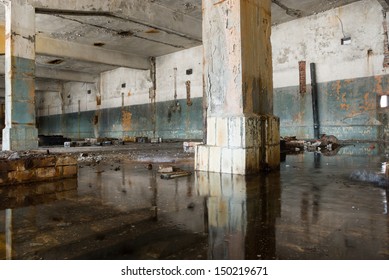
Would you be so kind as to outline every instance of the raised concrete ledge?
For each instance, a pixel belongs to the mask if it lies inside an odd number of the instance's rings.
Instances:
[[[265,169],[279,169],[280,157],[279,117],[264,115],[260,116],[240,116],[208,118],[207,145],[200,145],[196,147],[195,164],[195,169],[199,171],[225,173],[245,175],[257,173]]]
[[[0,159],[0,186],[46,181],[59,180],[66,178],[73,178],[77,177],[78,171],[77,159],[68,155],[50,155],[50,156],[39,154],[34,154],[32,155],[15,159]]]

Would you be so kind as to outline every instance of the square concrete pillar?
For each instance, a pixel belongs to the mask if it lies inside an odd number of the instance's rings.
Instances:
[[[206,145],[198,146],[196,150],[195,161],[195,169],[203,171],[239,174],[252,174],[266,168],[278,169],[280,162],[279,131],[279,119],[273,115],[273,91],[271,45],[270,41],[271,29],[271,0],[230,0],[226,1],[210,0],[203,0],[203,37],[204,59],[204,78],[206,95],[208,104],[207,119],[207,138]]]
[[[5,127],[3,130],[3,150],[19,150],[34,149],[38,147],[38,132],[36,127],[35,100],[35,9],[25,0],[14,0],[10,1],[5,1],[6,25],[5,73],[6,71],[5,80],[6,87],[5,98]]]

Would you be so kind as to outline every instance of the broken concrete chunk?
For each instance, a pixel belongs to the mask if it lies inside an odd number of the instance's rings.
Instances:
[[[204,143],[200,142],[184,142],[183,144],[184,152],[190,153],[194,153],[195,152],[195,148],[197,145],[201,145]]]
[[[11,160],[20,159],[20,154],[19,156],[18,152],[15,152],[11,154],[8,158],[8,160]]]
[[[159,166],[158,172],[161,173],[170,173],[174,171],[173,167],[171,166]]]
[[[192,173],[188,171],[178,171],[170,173],[165,173],[161,174],[161,179],[172,179],[180,177],[190,176]]]

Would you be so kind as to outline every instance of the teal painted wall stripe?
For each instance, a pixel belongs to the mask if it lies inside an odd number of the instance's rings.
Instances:
[[[336,81],[318,84],[319,107],[319,111],[321,127],[320,132],[337,136],[340,139],[348,140],[352,139],[361,140],[377,140],[382,136],[379,131],[385,129],[380,123],[379,97],[383,94],[389,94],[389,75],[384,76],[380,76]],[[278,88],[274,90],[274,114],[280,117],[281,125],[281,136],[296,136],[299,138],[308,139],[313,137],[313,127],[312,100],[309,87],[306,94],[300,94],[298,86],[292,87]]]
[[[48,135],[62,135],[73,139],[95,137],[93,121],[96,114],[98,117],[98,123],[99,137],[106,137],[121,138],[124,136],[141,136],[154,137],[153,133],[154,127],[152,114],[153,110],[152,104],[137,105],[115,108],[103,109],[99,111],[90,111],[60,115],[42,116],[38,118],[38,124],[39,134]],[[191,106],[187,106],[186,100],[178,100],[180,106],[180,110],[172,110],[173,101],[156,103],[156,137],[161,137],[165,139],[201,139],[203,134],[202,129],[202,98],[193,98]],[[131,116],[130,121],[123,126],[123,112],[129,112]]]
[[[384,76],[371,77],[337,81],[318,84],[319,106],[319,112],[321,124],[321,133],[332,134],[343,140],[376,140],[381,138],[383,131],[388,131],[387,127],[380,125],[382,110],[378,110],[379,96],[383,94],[389,94],[389,75]],[[153,137],[152,104],[145,104],[123,107],[124,111],[131,113],[131,120],[128,131],[123,131],[123,117],[122,108],[103,109],[99,112],[94,111],[77,113],[44,117],[38,118],[40,134],[51,135],[58,134],[73,138],[79,138],[94,137],[93,119],[96,113],[99,117],[99,137],[105,137],[142,136]],[[173,101],[161,102],[156,104],[156,137],[161,137],[165,139],[202,139],[202,98],[193,98],[192,106],[188,106],[185,99],[178,100],[179,106]],[[274,114],[280,118],[281,124],[281,136],[296,136],[303,139],[311,139],[313,135],[313,123],[311,97],[309,86],[306,94],[300,94],[298,86],[274,89]]]

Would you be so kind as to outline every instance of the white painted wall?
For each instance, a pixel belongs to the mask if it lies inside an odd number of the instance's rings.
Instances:
[[[272,39],[274,87],[277,88],[291,86],[297,86],[299,82],[298,61],[307,61],[307,82],[310,83],[309,63],[317,63],[317,81],[322,82],[379,75],[389,74],[389,69],[383,69],[384,49],[383,20],[382,6],[376,0],[364,0],[319,14],[278,25],[272,28]],[[341,38],[343,37],[341,21],[346,36],[351,36],[352,45],[341,45]],[[368,50],[372,50],[372,55],[368,56]]]
[[[40,91],[36,93],[36,105],[38,109],[37,116],[42,116],[55,115],[65,113],[75,113],[79,111],[77,110],[84,111],[96,110],[96,96],[98,93],[98,89],[95,84],[74,82],[67,82],[62,85],[62,92],[44,91]]]
[[[37,115],[40,116],[45,116],[59,114],[62,112],[60,92],[37,92],[36,95],[36,106],[38,109]]]
[[[80,101],[80,111],[87,111],[100,109],[121,107],[123,100],[125,106],[144,104],[151,102],[150,98],[149,91],[153,86],[149,70],[140,70],[124,68],[119,68],[102,73],[100,77],[100,85],[85,83],[73,82],[63,83],[62,96],[64,102],[63,113],[78,113],[78,101]],[[191,98],[203,97],[202,70],[202,46],[189,49],[156,58],[156,74],[157,82],[156,101],[159,102],[174,100],[174,68],[177,68],[177,99],[186,99],[186,81],[191,81]],[[37,95],[38,116],[42,116],[62,114],[61,95],[59,92],[39,92]],[[97,107],[96,98],[97,95],[101,95],[101,105]],[[192,68],[193,74],[187,75],[185,71]],[[124,88],[121,86],[125,84]]]
[[[202,58],[202,46],[196,47],[156,58],[157,72],[156,76],[157,84],[156,102],[160,102],[174,100],[175,87],[174,78],[174,68],[177,68],[177,99],[186,99],[186,81],[191,81],[191,98],[203,97],[203,88],[202,75],[203,71]],[[185,71],[192,68],[194,74],[187,75]]]
[[[149,95],[149,90],[153,85],[149,70],[139,70],[124,68],[118,68],[114,70],[105,72],[101,74],[101,85],[100,85],[102,96],[101,95],[102,100],[101,109],[108,108],[122,107],[122,94],[124,99],[124,106],[143,104],[146,104],[150,102]],[[121,86],[125,84],[124,88]]]

